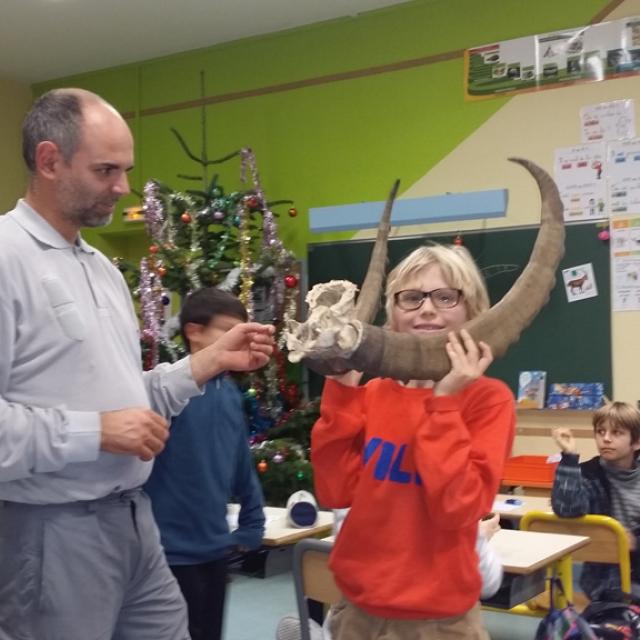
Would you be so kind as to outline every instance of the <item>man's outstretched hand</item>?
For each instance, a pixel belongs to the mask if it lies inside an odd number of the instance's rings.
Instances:
[[[199,351],[191,356],[191,366],[193,378],[198,385],[202,385],[213,377],[224,371],[252,371],[265,365],[271,356],[274,346],[273,336],[275,331],[274,326],[251,322],[238,324],[228,331],[211,345]]]

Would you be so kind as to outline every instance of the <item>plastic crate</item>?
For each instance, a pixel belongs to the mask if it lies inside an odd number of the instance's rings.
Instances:
[[[509,458],[505,464],[501,482],[502,486],[520,486],[542,488],[552,488],[557,463],[547,463],[547,456],[527,455],[522,455]]]

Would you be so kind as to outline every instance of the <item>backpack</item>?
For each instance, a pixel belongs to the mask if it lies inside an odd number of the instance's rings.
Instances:
[[[596,601],[591,603],[583,612],[583,616],[589,623],[597,638],[604,640],[640,640],[640,606],[623,602]]]
[[[566,607],[560,609],[554,608],[554,588],[560,591],[565,596],[561,581],[557,578],[551,578],[550,593],[550,611],[542,620],[537,629],[535,640],[598,640],[598,636],[594,633],[589,624],[575,609],[572,603],[568,602]]]

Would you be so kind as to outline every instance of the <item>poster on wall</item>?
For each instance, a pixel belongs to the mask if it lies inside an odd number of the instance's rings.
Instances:
[[[583,143],[606,140],[626,139],[635,137],[635,109],[633,100],[628,99],[608,102],[582,107],[580,111],[581,130]]]
[[[591,143],[565,148],[555,149],[554,176],[564,207],[564,221],[579,221],[601,219],[608,216],[606,201],[606,148],[604,143]]]
[[[640,218],[617,218],[612,220],[611,229],[611,262],[612,284],[612,299],[614,311],[625,311],[640,310]]]
[[[591,82],[640,73],[640,16],[624,18],[614,21],[585,26],[478,46],[465,51],[465,98],[471,100],[489,98],[499,95],[571,85],[576,82]]]
[[[610,216],[640,216],[640,137],[627,140],[613,141],[608,144],[607,153],[608,181],[607,187]]]

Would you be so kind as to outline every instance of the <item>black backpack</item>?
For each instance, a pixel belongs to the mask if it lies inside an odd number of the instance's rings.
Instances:
[[[582,613],[583,618],[588,621],[597,638],[604,640],[640,640],[640,605],[622,602],[594,601]]]

